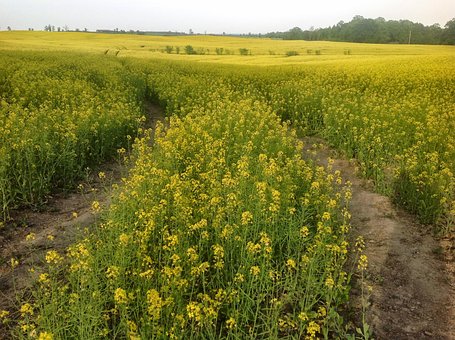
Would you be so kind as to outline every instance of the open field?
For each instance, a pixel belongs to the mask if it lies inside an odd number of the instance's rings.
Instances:
[[[392,56],[403,56],[454,55],[455,46],[401,45],[362,44],[330,42],[278,40],[250,38],[240,38],[216,36],[183,36],[167,37],[124,34],[110,34],[59,32],[32,32],[19,31],[15,32],[0,32],[1,50],[67,51],[82,52],[116,54],[122,57],[157,58],[225,63],[264,65],[275,65],[296,64],[306,62],[338,60],[367,59],[377,56],[384,58]],[[203,53],[203,55],[185,55],[185,49],[186,45],[191,45],[197,53]],[[300,55],[291,57],[285,57],[287,51],[296,51]],[[172,54],[165,53],[167,45],[173,47]],[[239,55],[242,48],[247,50],[251,55]],[[223,55],[218,55],[215,49],[222,49]],[[178,55],[176,51],[177,46],[180,50]]]
[[[319,136],[346,158],[352,158],[359,176],[371,182],[372,187],[435,229],[449,234],[455,223],[455,51],[453,47],[356,44],[284,41],[203,36],[187,37],[158,37],[78,33],[0,32],[0,60],[1,130],[0,186],[3,199],[3,223],[11,226],[8,210],[43,203],[52,191],[74,187],[88,167],[121,155],[132,145],[129,175],[112,189],[112,197],[95,226],[65,252],[50,249],[34,274],[38,278],[30,300],[1,314],[3,321],[11,323],[15,337],[38,335],[65,338],[212,338],[354,338],[355,329],[349,322],[348,298],[353,273],[363,278],[368,266],[362,239],[355,240],[350,234],[350,214],[363,209],[350,206],[351,184],[328,162],[324,168],[306,157],[301,137]],[[144,131],[143,105],[150,100],[163,107],[168,120],[151,131]],[[407,229],[402,220],[397,227],[389,221],[404,240]],[[22,259],[7,259],[13,272]],[[201,54],[183,54],[188,44]],[[359,218],[354,218],[357,236],[362,234]],[[368,195],[356,182],[354,194]],[[102,209],[96,200],[90,206],[97,214]],[[216,55],[217,47],[235,54]],[[371,194],[379,202],[388,202],[385,197]],[[298,51],[299,56],[286,57],[287,51]],[[421,328],[411,331],[416,336],[428,330]],[[251,55],[240,55],[241,48],[251,50]],[[172,54],[165,53],[166,45],[175,47]],[[367,329],[356,335],[368,338]],[[354,203],[363,204],[357,196]]]

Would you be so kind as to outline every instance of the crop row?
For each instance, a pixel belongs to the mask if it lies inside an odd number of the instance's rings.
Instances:
[[[3,52],[0,56],[0,201],[3,218],[7,220],[10,208],[27,205],[39,205],[54,188],[71,188],[75,181],[84,175],[86,167],[95,165],[104,160],[111,158],[121,146],[127,146],[127,135],[135,135],[142,113],[141,101],[145,87],[140,78],[130,73],[115,59],[81,56],[70,54],[47,54],[37,53]]]

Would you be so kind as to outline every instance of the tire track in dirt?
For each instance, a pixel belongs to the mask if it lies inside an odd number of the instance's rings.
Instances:
[[[50,196],[46,205],[39,211],[28,209],[17,210],[12,212],[12,221],[0,230],[0,310],[9,310],[13,319],[17,316],[21,298],[26,296],[45,263],[44,258],[48,250],[55,250],[62,253],[83,234],[85,228],[95,225],[99,215],[92,210],[92,201],[98,201],[101,207],[109,206],[112,184],[119,184],[128,171],[127,166],[111,161],[91,170],[92,174],[81,183],[77,192],[66,194],[61,193]],[[163,110],[158,106],[147,101],[143,104],[146,115],[145,128],[152,128],[152,135],[157,122],[165,120]],[[8,325],[2,325],[0,319],[0,339],[10,338]],[[17,260],[18,264],[13,270],[11,266],[11,259]],[[104,172],[105,178],[99,178],[98,172]],[[27,235],[32,235],[27,239]]]
[[[454,250],[450,240],[437,240],[432,236],[430,228],[418,224],[414,218],[392,204],[389,198],[374,192],[371,183],[358,177],[354,163],[336,157],[335,151],[329,148],[323,139],[309,137],[303,139],[307,149],[306,156],[315,160],[318,164],[327,166],[329,157],[333,160],[332,169],[341,171],[342,179],[352,182],[352,200],[350,205],[352,232],[353,239],[360,235],[364,237],[366,247],[364,253],[368,258],[368,266],[366,274],[366,283],[372,287],[366,318],[367,323],[373,328],[375,339],[455,339],[455,289]],[[358,285],[355,281],[351,294],[351,305],[357,315],[361,312],[361,298]]]

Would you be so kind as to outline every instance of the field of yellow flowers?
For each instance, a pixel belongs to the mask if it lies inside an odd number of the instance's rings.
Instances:
[[[452,226],[455,219],[455,142],[452,131],[455,127],[455,58],[454,54],[323,59],[300,64],[266,67],[195,62],[189,58],[120,58],[103,52],[97,53],[1,51],[0,182],[4,220],[10,208],[38,203],[53,189],[69,186],[84,174],[85,168],[113,156],[118,149],[132,144],[131,170],[121,185],[115,186],[110,206],[102,213],[98,227],[87,229],[86,235],[63,254],[50,249],[45,259],[46,269],[38,269],[38,279],[31,300],[22,304],[15,315],[0,311],[3,322],[12,317],[19,325],[14,331],[18,338],[65,339],[127,338],[132,339],[171,338],[182,339],[309,338],[346,336],[345,304],[348,298],[350,273],[347,269],[350,189],[337,173],[303,160],[299,135],[321,135],[332,145],[357,161],[362,175],[372,180],[376,187],[427,223]],[[169,123],[157,125],[156,131],[137,132],[143,120],[142,103],[145,97],[165,107]],[[368,259],[361,257],[357,267],[364,269]]]
[[[409,57],[397,56],[389,60],[360,60],[313,63],[309,65],[285,66],[269,68],[245,66],[216,65],[187,63],[160,63],[164,66],[150,80],[152,88],[164,88],[157,99],[164,98],[161,104],[166,104],[171,112],[179,111],[184,113],[191,100],[186,93],[198,85],[191,83],[191,74],[218,79],[212,90],[225,85],[232,92],[241,92],[246,96],[265,103],[285,121],[289,121],[302,135],[321,135],[332,145],[345,153],[347,157],[357,159],[361,175],[372,180],[377,190],[392,197],[396,203],[418,216],[423,223],[437,224],[450,228],[455,220],[455,141],[453,132],[455,124],[455,56],[427,56]],[[169,100],[166,90],[180,82],[179,95]],[[168,69],[182,69],[171,73]],[[204,105],[208,104],[210,100],[207,96]]]
[[[117,149],[128,144],[127,135],[135,135],[142,115],[142,99],[145,88],[139,77],[127,71],[121,64],[114,60],[102,60],[96,57],[81,57],[77,55],[10,52],[1,52],[0,58],[0,203],[2,210],[2,220],[8,219],[9,209],[26,205],[38,206],[54,188],[70,188],[84,174],[86,167],[94,165],[115,155]]]
[[[239,338],[314,337],[343,331],[342,305],[347,301],[349,276],[343,269],[348,249],[345,237],[349,227],[349,213],[346,208],[350,198],[349,188],[344,188],[338,173],[331,173],[302,160],[303,145],[266,103],[252,99],[248,93],[223,84],[223,80],[205,73],[193,73],[189,65],[182,65],[173,71],[172,65],[141,65],[151,94],[176,113],[170,117],[169,129],[159,124],[152,144],[147,134],[134,143],[134,165],[127,179],[116,189],[111,205],[105,213],[100,226],[64,254],[51,250],[47,254],[48,271],[40,273],[33,301],[22,305],[18,331],[20,336],[39,335],[43,337],[92,339],[101,338]]]

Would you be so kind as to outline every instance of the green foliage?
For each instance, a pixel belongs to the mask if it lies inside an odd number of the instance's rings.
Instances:
[[[286,52],[286,56],[290,57],[293,56],[298,56],[299,54],[298,52],[293,50],[294,51],[288,51]]]
[[[251,51],[249,49],[245,48],[240,48],[239,51],[240,55],[246,56],[247,55],[251,54]]]
[[[270,33],[265,36],[277,38],[282,38],[288,40],[322,40],[369,43],[397,43],[406,44],[410,42],[414,44],[455,44],[455,19],[450,20],[443,29],[437,23],[427,27],[420,23],[415,23],[408,20],[391,20],[387,21],[383,18],[370,19],[357,15],[348,23],[341,21],[336,25],[325,28],[313,29],[304,31],[298,27],[295,27],[286,32],[279,33]]]
[[[196,52],[193,47],[192,45],[186,45],[185,48],[185,53],[189,55],[193,55],[197,53]]]

